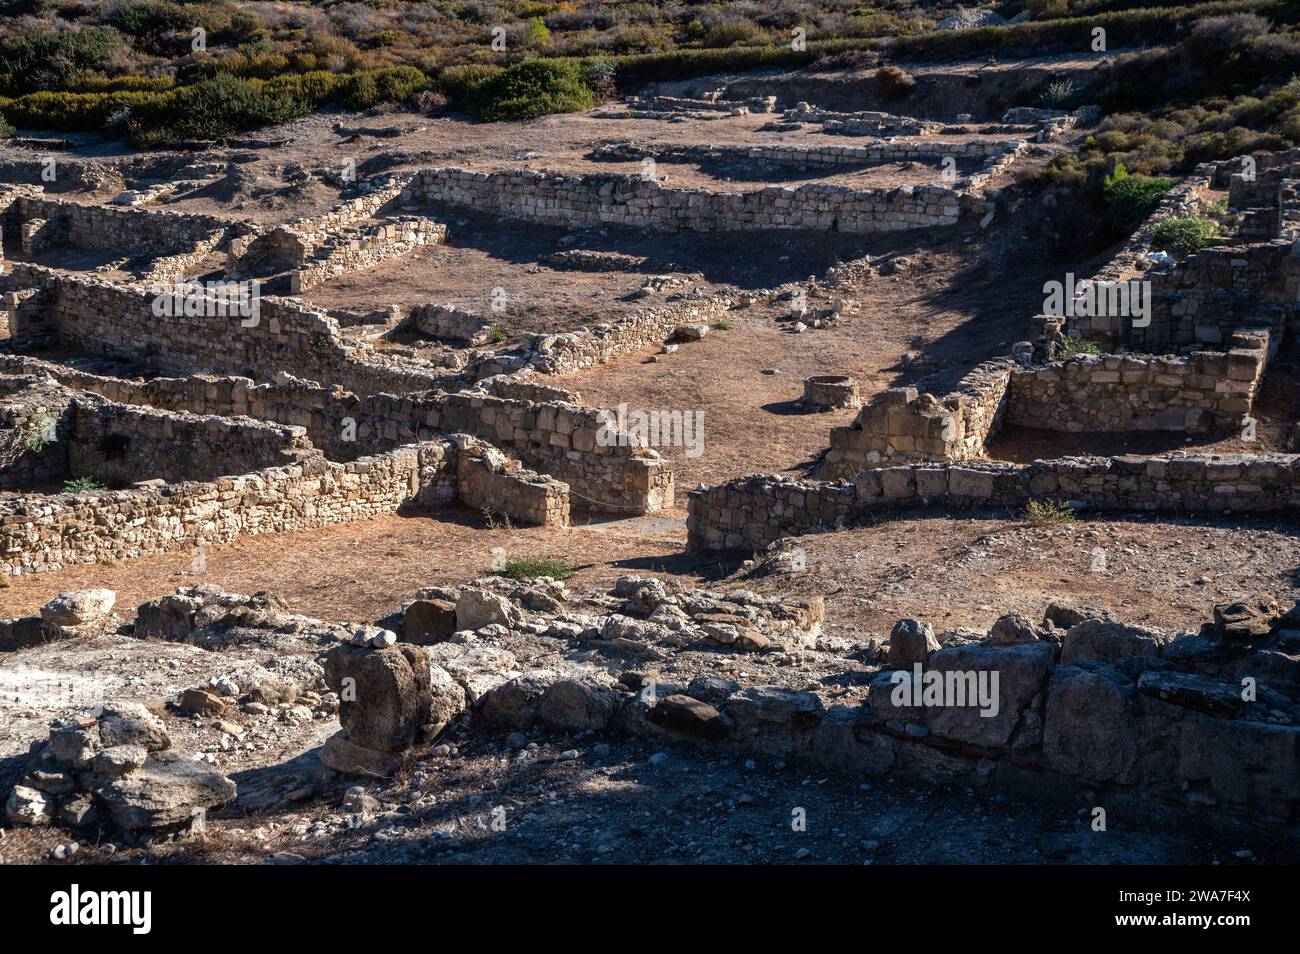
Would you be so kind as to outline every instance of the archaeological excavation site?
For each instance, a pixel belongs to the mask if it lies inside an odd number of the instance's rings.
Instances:
[[[924,1],[853,5],[178,3],[57,4],[63,16],[0,8],[0,861],[41,867],[568,866],[1206,866],[1204,888],[1300,861],[1300,85],[1300,19],[1288,4],[1240,0],[1175,7],[1062,0],[974,9]],[[1251,906],[1184,907],[1182,917],[1247,924]]]

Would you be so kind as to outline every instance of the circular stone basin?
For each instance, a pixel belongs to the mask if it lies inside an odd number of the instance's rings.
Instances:
[[[857,407],[861,404],[857,381],[849,376],[839,375],[820,375],[807,378],[804,383],[803,403],[809,406],[827,408]]]

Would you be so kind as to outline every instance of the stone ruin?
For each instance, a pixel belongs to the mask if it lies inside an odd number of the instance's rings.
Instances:
[[[321,764],[343,775],[387,777],[429,750],[453,723],[472,723],[475,733],[628,738],[677,743],[707,759],[731,751],[780,758],[853,779],[886,775],[926,784],[956,784],[1065,801],[1081,798],[1151,812],[1156,805],[1206,819],[1284,830],[1300,813],[1300,675],[1293,656],[1300,642],[1300,606],[1285,611],[1269,600],[1224,603],[1198,632],[1171,632],[1124,623],[1079,604],[1051,602],[1039,620],[1005,614],[987,631],[936,630],[924,620],[899,619],[888,636],[857,641],[824,636],[822,600],[764,597],[744,589],[700,590],[653,578],[624,577],[608,592],[576,592],[546,577],[526,584],[495,578],[422,591],[381,626],[330,624],[286,613],[266,594],[246,598],[199,585],[142,605],[124,633],[186,643],[213,654],[238,644],[265,643],[283,658],[279,673],[248,666],[178,692],[166,705],[176,715],[207,719],[338,719],[338,727],[317,752]],[[48,740],[36,742],[5,807],[13,824],[108,829],[147,838],[190,827],[228,803],[240,807],[233,782],[200,762],[173,759],[164,722],[141,706],[109,702],[96,718],[52,725]],[[848,690],[807,690],[783,677],[792,658],[817,670],[854,672]],[[67,594],[46,610],[48,618],[92,624],[106,612],[102,595]],[[927,694],[947,684],[969,694],[971,705],[936,705]],[[49,622],[49,639],[74,639],[77,630]],[[682,663],[713,658],[707,672]]]

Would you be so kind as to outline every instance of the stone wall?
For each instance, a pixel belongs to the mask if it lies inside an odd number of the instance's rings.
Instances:
[[[236,223],[210,216],[176,212],[86,204],[36,195],[18,198],[16,225],[20,227],[32,220],[44,221],[42,244],[65,243],[81,248],[113,251],[125,255],[147,255],[168,256],[168,261],[154,263],[153,270],[164,269],[160,276],[178,274],[216,246],[233,229],[237,229]]]
[[[924,379],[916,386],[886,389],[862,407],[852,423],[830,431],[830,449],[819,472],[824,479],[851,479],[864,468],[904,462],[973,460],[985,456],[985,445],[1004,425],[1074,433],[1154,430],[1199,433],[1238,428],[1250,413],[1276,338],[1263,329],[1234,334],[1228,351],[1204,351],[1183,355],[1080,355],[1063,362],[1025,365],[1006,357],[982,363],[951,385],[946,374]]]
[[[296,295],[331,278],[374,267],[423,246],[440,244],[446,239],[447,227],[422,216],[400,216],[394,219],[362,227],[350,227],[331,235],[314,249],[311,258],[301,267],[290,272],[290,293]]]
[[[305,428],[279,425],[244,417],[204,416],[115,403],[90,394],[73,399],[71,428],[66,438],[68,475],[75,477],[92,477],[110,488],[155,479],[171,484],[187,480],[209,480],[292,463],[320,454],[306,438]]]
[[[460,394],[431,393],[356,395],[338,388],[327,388],[297,379],[283,378],[278,383],[256,384],[247,378],[202,376],[133,380],[101,376],[28,357],[0,355],[0,371],[11,374],[50,374],[71,387],[93,391],[113,401],[204,414],[251,417],[304,428],[313,445],[334,461],[352,461],[359,456],[383,452],[398,444],[427,440],[443,434],[460,433],[476,436],[525,463],[570,485],[575,510],[641,514],[672,506],[673,478],[670,466],[653,451],[626,441],[603,445],[596,439],[601,427],[599,410],[555,399],[556,390],[531,382],[511,382],[493,387],[520,397],[499,396],[485,390]]]
[[[1198,433],[1239,427],[1251,410],[1269,356],[1269,333],[1235,335],[1232,349],[1225,352],[1197,352],[1186,356],[1133,354],[1077,357],[1065,362],[1012,370],[1005,421],[1018,426],[1076,433],[1145,430]]]
[[[229,314],[159,316],[153,310],[160,288],[63,275],[41,267],[15,264],[8,278],[10,288],[39,288],[41,293],[25,298],[9,313],[11,334],[21,342],[47,342],[82,351],[122,357],[158,371],[186,373],[205,371],[236,374],[267,380],[282,372],[312,378],[321,376],[361,394],[382,391],[401,392],[439,387],[446,376],[431,367],[361,350],[341,337],[336,320],[295,300],[268,296],[260,297],[257,320]]]
[[[781,537],[831,529],[854,517],[880,509],[928,507],[1022,507],[1032,499],[1057,499],[1095,510],[1220,513],[1285,511],[1300,504],[1300,455],[1269,454],[1261,455],[1174,455],[1046,460],[1027,465],[987,462],[913,464],[860,471],[854,483],[801,481],[758,475],[692,491],[688,499],[688,547],[695,550],[758,549]]]
[[[315,457],[300,463],[214,480],[135,489],[0,500],[0,567],[8,575],[56,570],[70,565],[128,558],[229,541],[242,534],[274,533],[313,529],[394,512],[411,503],[432,504],[451,499],[456,481],[448,466],[456,457],[445,441],[403,446],[387,453],[342,464]]]
[[[605,143],[593,150],[591,158],[598,161],[638,161],[648,156],[658,161],[699,163],[708,161],[749,162],[803,166],[856,167],[896,162],[923,162],[952,158],[956,160],[977,160],[1000,159],[1019,154],[1029,147],[1027,142],[1001,139],[974,139],[963,141],[914,140],[895,142],[885,141],[867,146],[795,145],[764,145],[742,146],[716,145],[659,145],[631,142]]]
[[[50,386],[37,377],[36,376],[0,377],[0,488],[21,489],[64,478],[68,472],[68,454],[73,416],[73,396],[67,389]]]
[[[632,175],[566,176],[528,170],[484,173],[452,168],[436,168],[420,171],[402,196],[405,203],[430,202],[469,207],[483,212],[567,227],[629,226],[654,232],[804,229],[865,233],[955,224],[962,212],[957,191],[939,186],[904,186],[891,189],[860,190],[838,185],[806,184],[796,188],[775,186],[745,193],[670,188]]]
[[[916,386],[887,389],[864,404],[851,424],[830,429],[830,448],[820,471],[825,479],[851,479],[860,469],[892,462],[932,460],[963,460],[977,458],[983,455],[985,442],[1002,423],[1013,362],[1009,359],[997,359],[981,364],[957,381],[942,397],[925,390],[928,378]],[[932,383],[927,386],[943,392],[947,387]]]

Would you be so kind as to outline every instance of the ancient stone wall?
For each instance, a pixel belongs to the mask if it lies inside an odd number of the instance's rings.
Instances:
[[[849,233],[867,233],[956,224],[961,212],[958,192],[939,186],[903,186],[891,189],[860,190],[838,185],[806,184],[796,188],[775,186],[745,193],[670,188],[636,176],[618,175],[566,176],[528,170],[483,173],[453,168],[437,168],[420,171],[402,196],[405,203],[426,201],[470,207],[483,212],[567,227],[622,225],[656,232],[791,229],[831,230]]]
[[[268,296],[259,298],[259,315],[246,317],[231,313],[159,315],[154,310],[162,288],[62,275],[36,266],[16,264],[8,277],[10,288],[39,288],[40,294],[23,299],[10,314],[11,334],[22,339],[44,339],[76,349],[123,357],[159,371],[186,373],[205,371],[238,374],[266,380],[282,372],[309,378],[324,376],[343,387],[362,393],[411,391],[438,387],[444,377],[434,369],[388,356],[361,354],[341,336],[336,322],[326,314],[294,300]]]
[[[983,458],[986,444],[1004,425],[1073,433],[1145,430],[1198,433],[1239,427],[1250,412],[1276,339],[1263,329],[1234,334],[1228,351],[1202,351],[1184,355],[1080,355],[1063,362],[1022,365],[1007,357],[980,364],[946,391],[947,374],[921,380],[917,386],[887,389],[863,406],[851,424],[830,429],[830,450],[820,469],[823,479],[851,479],[862,468],[917,461],[957,461]]]
[[[1001,139],[961,141],[912,140],[875,143],[869,146],[779,145],[730,146],[726,145],[659,145],[631,142],[605,143],[593,150],[591,159],[601,161],[639,161],[647,156],[665,162],[687,162],[694,163],[710,161],[749,162],[805,166],[862,166],[895,162],[940,160],[944,158],[986,160],[1018,155],[1028,147],[1027,142]]]
[[[672,505],[673,479],[670,466],[651,450],[638,447],[635,440],[618,440],[616,427],[606,431],[614,436],[602,444],[600,411],[554,398],[556,390],[533,382],[493,382],[493,389],[521,395],[509,398],[485,391],[463,394],[430,393],[362,396],[296,379],[258,385],[246,378],[202,376],[132,380],[101,376],[28,357],[0,355],[0,371],[12,374],[50,374],[71,387],[90,390],[113,401],[204,414],[251,417],[304,428],[310,441],[332,461],[352,461],[359,456],[383,452],[398,444],[427,440],[443,434],[460,433],[476,436],[534,468],[570,484],[575,509],[587,511],[646,513]]]
[[[1102,356],[1078,356],[1062,363],[1012,370],[1005,423],[1032,428],[1080,433],[1138,430],[1153,430],[1196,433],[1238,427],[1250,411],[1268,359],[1269,333],[1235,335],[1232,349],[1225,352],[1196,352],[1188,356],[1131,354]]]
[[[1287,454],[1257,455],[1176,455],[1046,460],[1027,465],[987,462],[913,464],[860,471],[854,483],[797,481],[767,476],[752,476],[693,491],[688,498],[688,546],[693,549],[755,549],[784,536],[832,528],[850,518],[879,508],[1021,506],[1033,499],[1059,499],[1092,509],[1167,512],[1281,511],[1300,505],[1300,456]]]
[[[75,477],[90,477],[111,488],[154,479],[172,483],[188,480],[208,480],[275,467],[320,454],[306,438],[305,428],[280,425],[249,418],[206,416],[116,403],[93,396],[79,396],[72,401],[73,416],[68,436],[68,473]]]
[[[41,572],[78,564],[133,557],[199,545],[229,542],[238,535],[306,530],[391,513],[411,502],[432,504],[449,500],[456,484],[446,467],[454,455],[442,441],[402,447],[381,455],[337,465],[317,456],[304,462],[221,479],[115,491],[101,491],[0,501],[0,567],[8,574]]]
[[[37,376],[0,376],[0,488],[27,488],[66,477],[73,415],[73,396],[67,389],[47,386]]]
[[[862,407],[851,424],[830,429],[830,449],[820,471],[825,479],[851,479],[858,470],[891,462],[931,460],[963,460],[981,457],[986,441],[1002,423],[1013,362],[1005,358],[983,363],[957,381],[950,391],[939,396],[921,388],[932,387],[943,392],[946,387],[922,381],[918,386],[886,389]]]
[[[110,250],[124,254],[175,255],[194,252],[204,244],[209,250],[236,224],[216,217],[169,211],[84,204],[73,201],[30,195],[19,198],[17,212],[19,225],[33,219],[46,221],[58,236],[58,240],[81,248]]]
[[[349,227],[332,234],[314,248],[311,258],[290,273],[290,293],[296,295],[331,278],[374,267],[384,262],[406,254],[422,246],[439,244],[445,240],[447,227],[422,216],[401,216],[394,219],[362,227]]]

